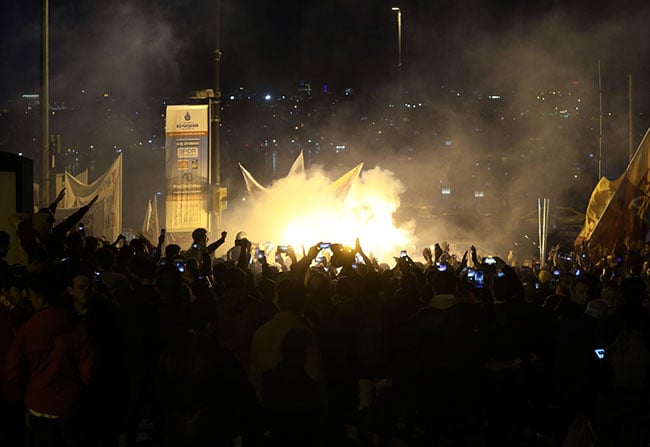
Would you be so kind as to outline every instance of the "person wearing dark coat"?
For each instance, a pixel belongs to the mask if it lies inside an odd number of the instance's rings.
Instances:
[[[213,300],[197,299],[189,305],[188,331],[166,347],[161,354],[156,381],[157,394],[162,407],[162,446],[184,447],[231,446],[238,439],[242,440],[244,445],[252,445],[259,439],[260,413],[255,392],[238,360],[228,351],[221,346],[213,328],[215,308]]]

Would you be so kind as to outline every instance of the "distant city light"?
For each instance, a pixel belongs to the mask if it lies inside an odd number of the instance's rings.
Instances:
[[[493,100],[497,99],[501,99],[501,96],[499,95],[492,95],[488,96],[489,99],[493,99]]]
[[[483,198],[484,196],[484,191],[474,191],[474,197],[477,198]]]
[[[235,96],[233,95],[231,95],[230,98],[230,100],[235,100]]]
[[[441,194],[444,195],[451,195],[451,188],[447,187],[441,189]]]
[[[23,153],[21,152],[18,153],[19,156],[23,156]]]

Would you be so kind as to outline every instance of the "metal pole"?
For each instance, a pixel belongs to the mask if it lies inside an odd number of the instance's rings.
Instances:
[[[216,231],[216,228],[221,225],[221,205],[217,191],[220,187],[220,102],[221,97],[220,84],[220,65],[221,61],[220,38],[220,0],[215,0],[215,26],[214,75],[214,97],[211,101],[211,106],[212,110],[211,117],[212,144],[211,163],[212,176],[213,200],[216,198],[216,204],[213,203],[213,212],[216,212],[216,222],[211,231]]]
[[[632,91],[632,75],[628,75],[628,105],[629,103],[628,115],[629,119],[628,124],[628,145],[629,161],[631,161],[633,157],[634,153],[633,146],[633,114]]]
[[[543,219],[542,214],[541,198],[538,198],[538,243],[539,253],[540,265],[544,265],[544,250],[542,234],[543,233],[542,226]]]
[[[403,94],[402,79],[402,22],[401,9],[398,9],[397,13],[398,31],[398,83],[399,89],[400,109],[402,106],[402,98]]]
[[[602,150],[603,128],[603,123],[602,100],[602,92],[601,69],[601,63],[599,59],[598,64],[598,77],[599,99],[599,147],[598,170],[598,182],[602,176],[602,156],[603,158]]]
[[[548,215],[550,211],[549,206],[549,202],[550,202],[548,198],[545,198],[544,201],[544,255],[548,249]]]
[[[398,73],[398,99],[400,102],[399,106],[401,110],[402,105],[403,107],[402,95],[403,97],[402,78],[402,30],[401,9],[398,7],[392,7],[392,11],[396,11],[397,15],[397,27],[398,59],[397,69]]]
[[[42,139],[42,157],[41,202],[42,206],[48,206],[51,200],[50,193],[50,164],[49,111],[49,0],[43,0],[42,6],[41,51],[41,99]]]
[[[549,217],[549,198],[538,198],[538,235],[539,243],[540,265],[544,265],[545,259],[545,254],[547,250],[548,223]]]

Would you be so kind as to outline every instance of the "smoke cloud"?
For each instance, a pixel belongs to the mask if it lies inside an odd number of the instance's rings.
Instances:
[[[362,173],[345,197],[338,195],[329,188],[334,181],[318,166],[314,166],[303,175],[293,174],[276,181],[264,192],[257,192],[224,216],[224,227],[239,231],[245,231],[252,242],[263,245],[269,242],[275,245],[292,245],[298,254],[320,242],[342,243],[354,247],[357,237],[366,252],[374,254],[379,260],[389,260],[396,250],[415,247],[416,241],[411,221],[396,228],[392,217],[400,206],[400,195],[404,190],[404,186],[391,172],[378,167]]]

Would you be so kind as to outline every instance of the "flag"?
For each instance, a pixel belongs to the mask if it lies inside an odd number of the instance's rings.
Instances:
[[[300,175],[304,175],[305,172],[304,163],[303,151],[301,150],[298,156],[292,165],[288,174],[288,176]]]
[[[248,194],[253,194],[259,191],[266,191],[266,188],[259,183],[252,175],[249,171],[245,169],[241,163],[238,163],[245,181]]]
[[[360,173],[364,163],[359,163],[356,167],[352,169],[340,177],[330,185],[329,190],[332,193],[337,197],[344,200],[352,186],[356,181]]]
[[[100,196],[97,201],[82,220],[86,228],[86,234],[100,237],[104,237],[110,241],[114,241],[121,232],[122,228],[122,154],[120,154],[106,172],[90,185],[76,178],[66,171],[65,178],[65,186],[66,190],[63,209],[57,211],[57,216],[69,215],[77,209],[85,205],[96,196]]]
[[[147,208],[145,212],[145,216],[141,231],[148,239],[152,241],[156,241],[158,236],[159,236],[160,230],[157,207],[157,195],[154,195],[153,200],[148,200]]]
[[[588,238],[592,242],[610,252],[623,254],[628,250],[639,251],[645,242],[647,232],[650,227],[648,211],[650,206],[650,180],[649,176],[650,166],[650,130],[649,128],[637,149],[625,172],[617,179],[611,182],[615,189]]]
[[[364,163],[361,163],[337,179],[329,186],[328,191],[342,200],[344,200],[353,184],[354,184],[360,173]],[[249,194],[253,194],[260,191],[266,192],[268,189],[261,185],[243,165],[238,163],[245,181],[246,187]],[[304,159],[302,150],[292,165],[288,177],[295,175],[304,175]]]
[[[574,244],[575,247],[581,247],[583,243],[589,241],[598,221],[602,215],[614,193],[618,187],[620,179],[609,181],[606,177],[602,177],[591,194],[585,215],[585,221],[582,229],[578,235]]]

